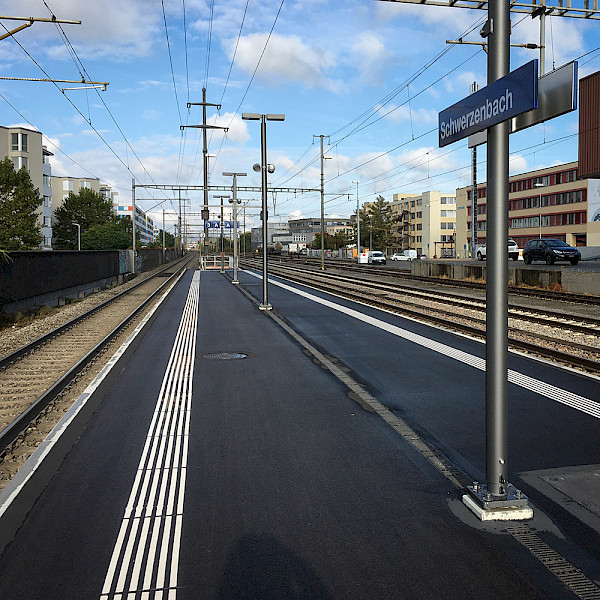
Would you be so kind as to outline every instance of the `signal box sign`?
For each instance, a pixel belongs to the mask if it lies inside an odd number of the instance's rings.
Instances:
[[[533,60],[521,67],[472,94],[450,107],[439,113],[439,146],[442,147],[533,109],[537,108],[538,61]]]

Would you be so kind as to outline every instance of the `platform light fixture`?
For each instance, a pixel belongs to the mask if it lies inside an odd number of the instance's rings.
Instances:
[[[270,114],[248,113],[242,113],[242,119],[252,121],[261,121],[261,163],[253,165],[253,170],[257,172],[262,171],[262,213],[263,231],[262,235],[263,243],[263,302],[258,306],[262,310],[269,310],[273,308],[268,301],[268,278],[267,255],[268,219],[267,192],[267,174],[275,172],[275,166],[267,163],[266,124],[267,121],[285,121],[285,114]]]
[[[233,238],[233,277],[232,284],[240,284],[237,277],[238,269],[238,239],[237,216],[237,207],[241,202],[241,200],[237,198],[237,177],[247,176],[247,173],[222,172],[223,176],[233,176],[233,183],[232,188],[233,198],[228,201],[233,204],[233,229],[234,233]]]
[[[357,213],[357,263],[360,263],[360,228],[359,205],[359,195],[358,188],[360,181],[352,181],[353,184],[356,184],[356,191]]]

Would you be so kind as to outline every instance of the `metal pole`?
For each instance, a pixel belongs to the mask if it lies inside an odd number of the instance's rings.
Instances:
[[[81,247],[80,228],[80,224],[73,222],[71,223],[77,227],[77,235],[78,247],[78,251],[81,251]]]
[[[165,262],[165,254],[166,250],[165,243],[165,211],[166,210],[162,209],[162,247],[163,253],[162,251],[163,259],[163,265]]]
[[[221,210],[220,214],[221,228],[221,267],[220,272],[224,274],[224,227],[223,218],[224,220],[223,211],[223,200],[224,196],[220,196],[221,202]]]
[[[238,267],[238,250],[237,227],[237,206],[239,202],[237,198],[237,176],[246,176],[246,173],[235,173],[223,172],[222,176],[233,176],[233,185],[232,189],[233,195],[233,266],[234,271],[232,284],[238,284],[239,282],[237,277]]]
[[[135,273],[135,269],[136,267],[135,263],[136,243],[136,235],[135,237],[136,229],[135,224],[136,214],[135,191],[135,180],[136,179],[132,178],[132,239],[133,259],[132,272]]]
[[[267,175],[266,120],[266,115],[261,115],[261,157],[262,179],[262,210],[263,232],[263,301],[259,308],[263,310],[269,310],[272,308],[268,301],[268,276],[267,253],[268,221],[267,186]]]
[[[472,184],[473,188],[472,193],[471,211],[472,215],[472,225],[471,248],[471,258],[474,258],[476,254],[477,238],[477,193],[478,195],[477,186],[477,147],[475,146],[472,150]]]
[[[359,186],[359,181],[354,181],[351,183],[356,183],[356,191],[357,213],[357,263],[360,263],[360,227],[359,204],[359,194],[358,190]]]
[[[177,243],[178,251],[178,255],[182,254],[181,253],[182,243],[182,231],[181,224],[182,226],[181,213],[181,188],[178,191],[178,245]]]
[[[471,259],[475,258],[476,254],[477,238],[477,148],[475,145],[472,149],[472,195],[471,208],[472,224],[471,247]],[[471,94],[476,92],[478,90],[478,86],[475,81],[471,86]]]
[[[321,181],[320,185],[321,203],[320,237],[321,239],[321,270],[325,271],[324,258],[325,245],[324,243],[325,229],[324,224],[325,220],[324,209],[324,160],[323,145],[324,135],[316,136],[313,135],[313,137],[320,137],[320,153]]]
[[[508,271],[507,250],[508,228],[508,188],[509,122],[505,121],[488,129],[487,160],[488,183],[487,188],[487,218],[486,353],[486,458],[487,490],[491,497],[501,500],[507,499],[507,456],[508,420],[507,409],[508,317]],[[488,85],[509,73],[510,52],[510,21],[508,0],[491,0],[488,4],[488,26],[491,31],[488,42]]]
[[[545,12],[541,12],[540,17],[540,49],[539,72],[539,77],[543,76],[545,73]],[[544,5],[544,2],[539,3]]]
[[[203,186],[204,208],[208,210],[208,158],[207,137],[206,118],[207,120],[206,88],[202,88],[202,92],[203,128]],[[205,220],[204,225],[204,235],[205,233],[204,241],[207,245],[207,250],[206,254],[208,255],[208,226]]]

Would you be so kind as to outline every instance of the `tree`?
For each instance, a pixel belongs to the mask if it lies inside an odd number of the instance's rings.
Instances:
[[[61,206],[54,211],[55,221],[53,228],[54,246],[59,249],[77,249],[77,228],[73,223],[78,223],[81,228],[82,241],[85,233],[95,227],[115,224],[122,220],[113,213],[111,200],[103,197],[93,190],[83,188],[76,194],[70,193]],[[125,224],[121,223],[121,227],[126,228]],[[131,218],[128,224],[131,228]],[[130,229],[130,240],[132,239]]]
[[[99,225],[92,227],[81,234],[81,248],[84,250],[109,250],[126,249],[132,245],[132,238],[131,234],[127,234],[123,227],[118,222],[105,225]]]
[[[331,250],[335,249],[335,237],[331,236],[325,232],[324,241],[324,250]],[[316,233],[314,238],[310,245],[311,248],[320,250],[321,246],[321,237],[320,233]]]
[[[161,229],[158,234],[154,242],[152,242],[147,246],[150,248],[157,248],[161,249],[163,246],[163,230]],[[165,238],[165,248],[175,248],[175,236],[166,231],[165,230],[164,234]]]
[[[239,244],[239,249],[240,253],[244,252],[244,251],[248,253],[251,252],[251,232],[245,232],[240,235]]]
[[[36,211],[42,203],[43,199],[31,181],[28,171],[22,167],[19,171],[15,171],[13,163],[10,158],[6,157],[0,163],[0,248],[7,250],[24,250],[38,248],[43,239],[37,219]]]
[[[370,241],[372,238],[372,246],[371,250],[378,249],[385,252],[386,248],[390,247],[394,244],[393,229],[393,220],[391,206],[382,196],[378,196],[374,202],[360,211],[361,245],[370,247]]]

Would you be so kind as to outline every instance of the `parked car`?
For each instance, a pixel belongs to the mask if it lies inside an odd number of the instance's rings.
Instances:
[[[396,253],[390,256],[390,260],[397,261],[411,261],[417,259],[417,254],[416,250],[407,249],[400,253]]]
[[[370,251],[368,254],[368,264],[386,264],[386,259],[384,254],[380,251]]]
[[[508,255],[510,259],[514,260],[518,260],[520,250],[518,246],[515,241],[509,238],[508,241]],[[481,261],[486,259],[487,252],[487,248],[486,244],[482,244],[476,248],[476,255],[477,259]]]
[[[523,250],[523,259],[526,265],[535,260],[544,260],[548,264],[554,264],[555,261],[568,261],[573,265],[577,265],[581,258],[581,254],[579,250],[570,246],[561,240],[557,239],[545,238],[547,239],[536,239],[528,241]]]

